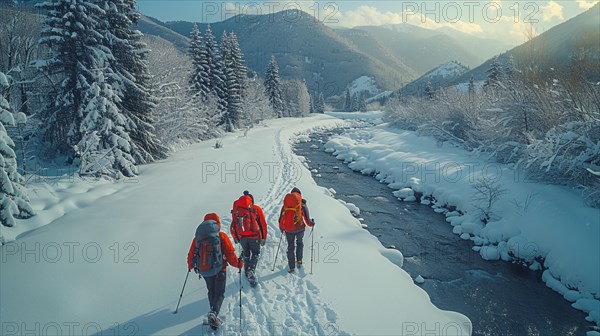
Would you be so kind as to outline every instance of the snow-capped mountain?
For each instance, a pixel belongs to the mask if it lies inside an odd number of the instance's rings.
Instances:
[[[377,85],[376,81],[373,77],[365,76],[361,76],[350,83],[348,88],[351,94],[358,94],[365,93],[369,95],[375,95],[381,92],[381,89]]]
[[[430,85],[434,89],[447,86],[450,83],[454,81],[465,73],[469,71],[469,68],[457,61],[451,61],[438,66],[416,80],[406,85],[399,90],[397,94],[404,95],[415,95],[419,96],[424,94],[426,86]]]
[[[522,58],[525,62],[533,62],[538,66],[542,65],[549,68],[569,63],[576,52],[583,50],[597,60],[600,53],[600,39],[598,31],[598,24],[600,20],[600,3],[596,5],[583,13],[548,30],[527,42],[508,51],[498,56],[499,63],[506,65],[511,54],[518,64]],[[475,80],[485,80],[487,73],[493,61],[493,57],[456,79],[451,85],[468,82],[472,75]],[[600,80],[600,68],[596,66],[596,72],[588,75]]]

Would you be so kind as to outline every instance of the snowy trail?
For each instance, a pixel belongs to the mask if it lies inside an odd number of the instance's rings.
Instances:
[[[229,230],[231,204],[245,190],[249,190],[264,209],[270,231],[268,243],[262,250],[257,273],[259,280],[258,288],[250,288],[246,280],[242,279],[242,334],[293,335],[396,334],[422,328],[437,328],[444,335],[469,335],[470,321],[458,313],[441,311],[432,305],[426,293],[416,286],[406,273],[388,260],[389,253],[377,240],[359,226],[344,206],[315,184],[310,173],[292,153],[289,142],[295,133],[339,125],[342,121],[326,116],[269,121],[266,126],[253,129],[246,138],[234,133],[222,139],[225,147],[215,150],[212,141],[191,146],[162,162],[142,167],[138,183],[104,187],[109,191],[91,201],[73,203],[77,198],[73,196],[57,199],[34,199],[39,218],[52,218],[52,223],[25,234],[18,240],[0,248],[0,328],[1,335],[40,334],[83,335],[102,334],[137,335],[190,335],[207,334],[202,323],[208,311],[205,283],[191,273],[177,315],[173,314],[187,270],[186,257],[195,229],[206,212],[216,212],[222,217],[222,231]],[[270,271],[280,237],[277,220],[282,198],[296,184],[308,200],[312,216],[316,219],[314,275],[309,274],[310,238],[307,231],[305,249],[305,269],[293,274],[286,273],[286,242],[282,242],[275,271]],[[239,335],[239,274],[229,267],[225,299],[221,312],[225,322],[223,334]],[[90,181],[73,181],[72,194],[79,190],[83,199],[87,199]],[[362,322],[371,319],[385,321],[374,328]],[[368,277],[356,277],[357,264]],[[261,174],[253,174],[253,169],[263,170]],[[274,164],[281,170],[271,171]],[[51,214],[65,212],[60,217]]]
[[[288,274],[285,252],[286,246],[285,238],[282,239],[275,270],[271,270],[281,236],[278,225],[279,213],[283,196],[293,188],[294,184],[292,152],[284,147],[286,140],[282,138],[282,133],[280,128],[273,137],[273,154],[276,162],[281,163],[281,173],[277,174],[266,195],[256,202],[263,207],[267,222],[271,243],[261,249],[261,256],[257,268],[258,286],[252,289],[242,274],[242,312],[241,335],[299,335],[303,334],[314,335],[344,335],[349,334],[340,331],[337,325],[337,315],[320,297],[319,290],[308,278],[306,268],[310,269],[308,263],[295,274]],[[239,298],[235,296],[235,300],[228,300],[227,308],[221,316],[228,322],[224,327],[226,335],[235,335],[240,333],[239,314]],[[230,270],[227,283],[233,283],[239,288],[239,273]],[[228,225],[232,220],[229,215],[226,220]]]

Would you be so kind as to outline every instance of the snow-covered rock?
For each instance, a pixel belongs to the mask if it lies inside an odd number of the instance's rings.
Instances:
[[[393,192],[393,195],[398,198],[403,199],[410,197],[414,197],[414,191],[410,188],[403,188],[403,189]]]

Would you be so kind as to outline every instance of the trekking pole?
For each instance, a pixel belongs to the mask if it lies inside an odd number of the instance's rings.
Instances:
[[[191,270],[188,270],[183,286],[179,299],[176,309],[173,314],[177,314],[179,305],[182,298],[182,297],[187,280],[189,276]]]
[[[239,304],[239,322],[240,334],[242,334],[242,320],[241,322],[242,314],[242,297],[241,299],[242,291],[241,271],[241,269],[240,267],[238,272],[239,276],[239,299],[240,297]],[[242,258],[242,254],[241,253],[238,259],[240,259]]]
[[[280,239],[276,253],[276,254],[273,265],[272,270],[273,272],[275,267],[275,266],[278,255],[278,252],[280,248],[281,242],[283,237],[283,233],[282,232]]]
[[[314,226],[313,226],[310,233],[311,237],[311,266],[310,273],[312,276],[313,272],[313,264],[314,246],[314,237],[313,233],[314,229]]]

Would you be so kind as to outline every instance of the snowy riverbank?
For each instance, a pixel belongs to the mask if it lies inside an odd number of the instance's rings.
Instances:
[[[520,260],[526,262],[533,270],[544,269],[543,279],[549,287],[560,293],[577,308],[589,313],[588,320],[600,323],[600,210],[586,207],[577,193],[564,187],[533,183],[507,167],[473,156],[468,152],[446,144],[441,146],[432,138],[418,136],[412,132],[402,131],[383,124],[372,128],[351,130],[340,136],[333,137],[326,145],[327,150],[348,163],[351,169],[372,175],[396,190],[395,195],[407,201],[415,200],[414,193],[422,194],[423,204],[432,204],[437,211],[445,213],[456,234],[475,243],[473,249],[479,252],[484,259]],[[482,176],[500,186],[501,196],[491,209],[489,222],[485,225],[481,222],[482,208],[488,208],[475,189]]]

